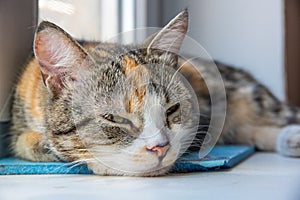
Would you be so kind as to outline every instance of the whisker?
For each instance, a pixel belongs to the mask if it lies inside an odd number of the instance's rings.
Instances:
[[[64,163],[56,168],[54,168],[54,171],[58,171],[63,168],[66,167],[68,170],[69,171],[65,173],[68,173],[73,167],[74,163],[78,163],[75,161],[71,162],[68,162]]]

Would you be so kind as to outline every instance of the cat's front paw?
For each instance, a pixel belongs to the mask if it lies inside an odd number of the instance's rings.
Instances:
[[[300,125],[291,125],[284,127],[280,132],[277,139],[277,145],[276,147],[278,152],[283,155],[287,156],[296,157],[300,157]]]

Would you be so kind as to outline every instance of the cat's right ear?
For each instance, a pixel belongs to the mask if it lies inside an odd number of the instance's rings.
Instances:
[[[47,88],[51,91],[54,96],[60,95],[66,79],[72,80],[76,79],[76,74],[83,66],[84,61],[88,55],[85,51],[72,37],[59,27],[50,22],[44,21],[39,25],[35,34],[34,43],[34,53],[36,58],[39,63],[40,69],[42,74],[43,80]]]
[[[167,53],[176,60],[177,60],[177,55],[179,51],[183,41],[186,35],[188,27],[188,13],[187,9],[180,13],[174,18],[161,30],[157,33],[151,36],[147,39],[146,40],[143,45],[147,47],[147,54],[159,53],[163,52],[164,53],[168,52]]]

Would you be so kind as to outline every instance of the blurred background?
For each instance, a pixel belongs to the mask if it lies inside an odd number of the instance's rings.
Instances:
[[[189,30],[188,35],[196,40],[199,44],[203,46],[214,59],[246,69],[256,76],[259,80],[268,86],[274,92],[276,96],[283,100],[285,98],[284,83],[284,5],[282,0],[228,0],[224,1],[214,0],[128,0],[105,0],[101,1],[97,0],[39,0],[39,20],[48,20],[56,23],[65,29],[74,36],[79,39],[96,40],[105,40],[121,32],[143,27],[161,27],[185,8],[189,9],[190,17]]]
[[[161,27],[182,10],[188,8],[190,14],[188,35],[205,48],[212,58],[246,70],[253,74],[259,81],[263,83],[281,100],[300,105],[299,87],[300,83],[300,38],[300,0],[228,0],[224,1],[214,0],[38,0],[19,1],[15,0],[0,0],[0,123],[0,143],[4,134],[7,130],[7,123],[10,119],[9,108],[13,85],[30,53],[34,31],[38,22],[42,20],[49,20],[59,25],[77,39],[92,40],[106,40],[122,32],[129,31],[136,28],[153,27]],[[0,145],[0,155],[3,150]],[[145,37],[142,35],[136,36],[131,37]]]

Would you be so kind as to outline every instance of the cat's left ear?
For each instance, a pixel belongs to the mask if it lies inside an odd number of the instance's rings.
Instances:
[[[66,79],[71,80],[75,80],[78,71],[84,66],[83,64],[86,59],[88,55],[82,47],[68,34],[62,29],[51,22],[43,21],[38,27],[35,35],[34,44],[34,53],[37,60],[39,62],[40,70],[42,74],[43,80],[46,86],[54,96],[59,96],[64,86],[64,82]]]
[[[177,61],[177,55],[179,51],[186,34],[188,27],[188,13],[187,9],[180,13],[174,18],[160,31],[154,35],[149,37],[145,42],[144,45],[147,46],[147,52],[148,54],[152,54],[156,52],[166,52],[173,56]]]

